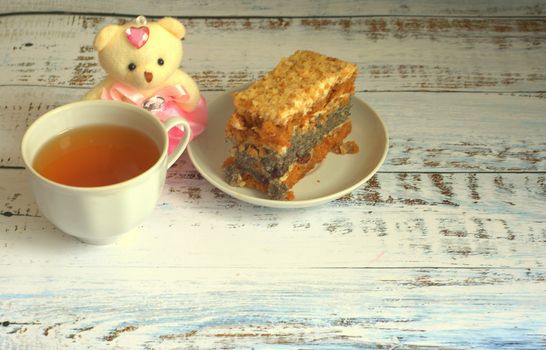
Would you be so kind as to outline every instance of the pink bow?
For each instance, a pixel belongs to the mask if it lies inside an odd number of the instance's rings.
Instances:
[[[189,95],[186,89],[179,84],[167,87],[157,91],[152,97],[147,98],[143,95],[135,88],[121,83],[116,83],[109,89],[103,89],[100,99],[121,101],[133,104],[146,109],[151,112],[162,121],[174,116],[180,116],[187,120],[190,125],[192,133],[191,140],[203,132],[207,124],[208,115],[207,110],[206,100],[201,96],[197,106],[191,111],[185,110],[184,103],[188,101]],[[184,133],[178,128],[172,128],[169,133],[169,153],[175,148]]]

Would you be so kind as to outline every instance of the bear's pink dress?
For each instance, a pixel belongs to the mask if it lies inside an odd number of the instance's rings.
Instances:
[[[171,117],[176,116],[182,117],[189,123],[191,130],[191,141],[203,132],[207,125],[208,114],[206,100],[201,96],[195,109],[189,112],[182,109],[182,104],[189,99],[189,95],[184,87],[180,85],[169,86],[159,90],[151,98],[145,98],[136,88],[120,83],[116,83],[109,89],[103,89],[100,99],[121,101],[133,104],[143,108],[153,113],[159,120],[163,121]],[[169,154],[173,151],[180,141],[183,135],[183,131],[178,127],[174,127],[169,132],[169,143],[168,152]]]

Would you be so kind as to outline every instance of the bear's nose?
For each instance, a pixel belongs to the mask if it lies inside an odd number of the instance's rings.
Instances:
[[[144,74],[145,78],[148,83],[152,81],[153,77],[153,76],[152,72],[149,72],[145,71]]]

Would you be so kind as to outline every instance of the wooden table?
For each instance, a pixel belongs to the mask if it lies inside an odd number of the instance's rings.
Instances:
[[[442,1],[214,1],[148,2],[3,0],[0,13],[0,349],[213,349],[403,349],[426,348],[537,349],[546,348],[546,2],[533,0],[476,2]],[[209,102],[226,90],[254,80],[297,49],[311,49],[358,63],[357,96],[376,108],[391,133],[388,159],[375,177],[349,195],[325,205],[304,209],[282,210],[253,206],[229,197],[202,179],[185,155],[169,171],[166,187],[155,212],[134,234],[108,247],[88,246],[58,231],[39,213],[28,185],[19,150],[21,138],[28,125],[49,109],[78,99],[104,76],[91,44],[100,27],[143,14],[154,19],[168,14],[179,18],[187,25],[183,69],[195,78]]]

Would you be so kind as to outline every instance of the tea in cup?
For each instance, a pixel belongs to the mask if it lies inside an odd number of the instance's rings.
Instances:
[[[155,208],[164,184],[167,170],[182,154],[190,139],[190,125],[183,119],[175,116],[162,123],[148,111],[129,104],[113,101],[94,100],[77,102],[65,105],[48,112],[35,121],[28,129],[22,140],[22,156],[29,173],[31,186],[38,206],[43,215],[62,231],[88,243],[95,244],[108,244],[140,224]],[[185,134],[172,153],[168,154],[168,130],[179,125]]]

